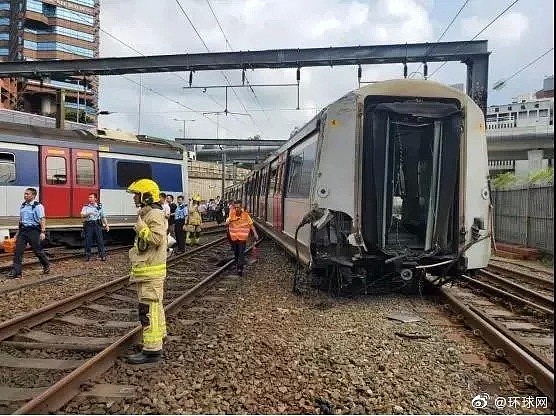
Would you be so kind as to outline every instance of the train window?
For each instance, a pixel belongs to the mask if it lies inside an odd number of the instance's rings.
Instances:
[[[129,161],[119,161],[117,164],[117,182],[118,186],[126,188],[133,182],[138,179],[145,178],[152,179],[152,169],[150,164],[146,163],[135,162]]]
[[[76,185],[95,185],[95,176],[94,161],[90,159],[77,158],[76,163]]]
[[[13,182],[16,180],[15,157],[13,153],[0,152],[0,184],[5,184]]]
[[[59,156],[46,156],[46,183],[51,185],[67,184],[67,177],[66,158]]]
[[[293,148],[290,154],[290,160],[288,176],[287,197],[308,197],[310,193],[311,182],[312,178],[312,173],[315,161],[317,142],[317,137],[315,136]]]

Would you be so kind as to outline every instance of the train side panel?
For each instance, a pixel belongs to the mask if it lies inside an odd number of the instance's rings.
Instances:
[[[19,209],[23,198],[23,194],[26,188],[31,187],[39,190],[39,170],[38,166],[39,150],[38,146],[0,142],[0,238],[2,239],[9,234],[7,229],[17,227],[19,216]]]
[[[166,160],[144,156],[134,156],[109,153],[100,153],[100,171],[101,199],[106,215],[115,217],[115,220],[127,222],[131,218],[135,219],[137,210],[133,203],[132,198],[126,191],[128,185],[135,180],[144,177],[151,178],[159,184],[161,190],[175,196],[186,193],[183,181],[187,174],[182,160]]]
[[[490,211],[490,194],[488,184],[488,159],[484,116],[480,108],[474,106],[467,106],[466,112],[464,161],[465,186],[463,198],[464,203],[466,238],[466,244],[471,244],[474,237],[471,229],[478,224],[482,226],[477,231],[481,240],[471,245],[465,253],[467,260],[467,268],[472,269],[487,267],[491,252],[491,239],[486,237],[491,228],[491,222],[493,218]]]

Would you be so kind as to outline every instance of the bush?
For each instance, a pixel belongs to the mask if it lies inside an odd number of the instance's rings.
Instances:
[[[496,189],[504,188],[509,186],[518,184],[518,179],[514,173],[512,172],[507,172],[496,175],[492,181],[492,186]]]
[[[552,184],[553,182],[553,174],[554,176],[553,168],[549,167],[550,168],[543,169],[536,172],[531,173],[529,176],[528,182],[532,184]]]

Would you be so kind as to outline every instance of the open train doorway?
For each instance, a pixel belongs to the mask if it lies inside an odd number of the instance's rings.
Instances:
[[[362,207],[363,217],[362,230],[367,247],[393,257],[450,254],[458,252],[457,226],[459,159],[463,120],[461,108],[456,100],[423,100],[380,97],[366,99],[365,110],[363,150],[363,200]]]

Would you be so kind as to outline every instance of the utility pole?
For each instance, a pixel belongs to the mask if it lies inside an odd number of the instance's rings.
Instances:
[[[77,104],[76,113],[77,113],[76,120],[78,124],[79,122],[79,115],[80,97],[80,93],[79,89],[80,85],[80,81],[78,78],[77,83],[78,87],[77,92]]]
[[[142,94],[142,76],[140,73],[139,78],[139,94],[138,113],[138,128],[137,132],[138,136],[140,134],[141,124],[141,114]]]
[[[56,128],[61,129],[65,129],[65,91],[62,89],[58,89],[56,92]]]

